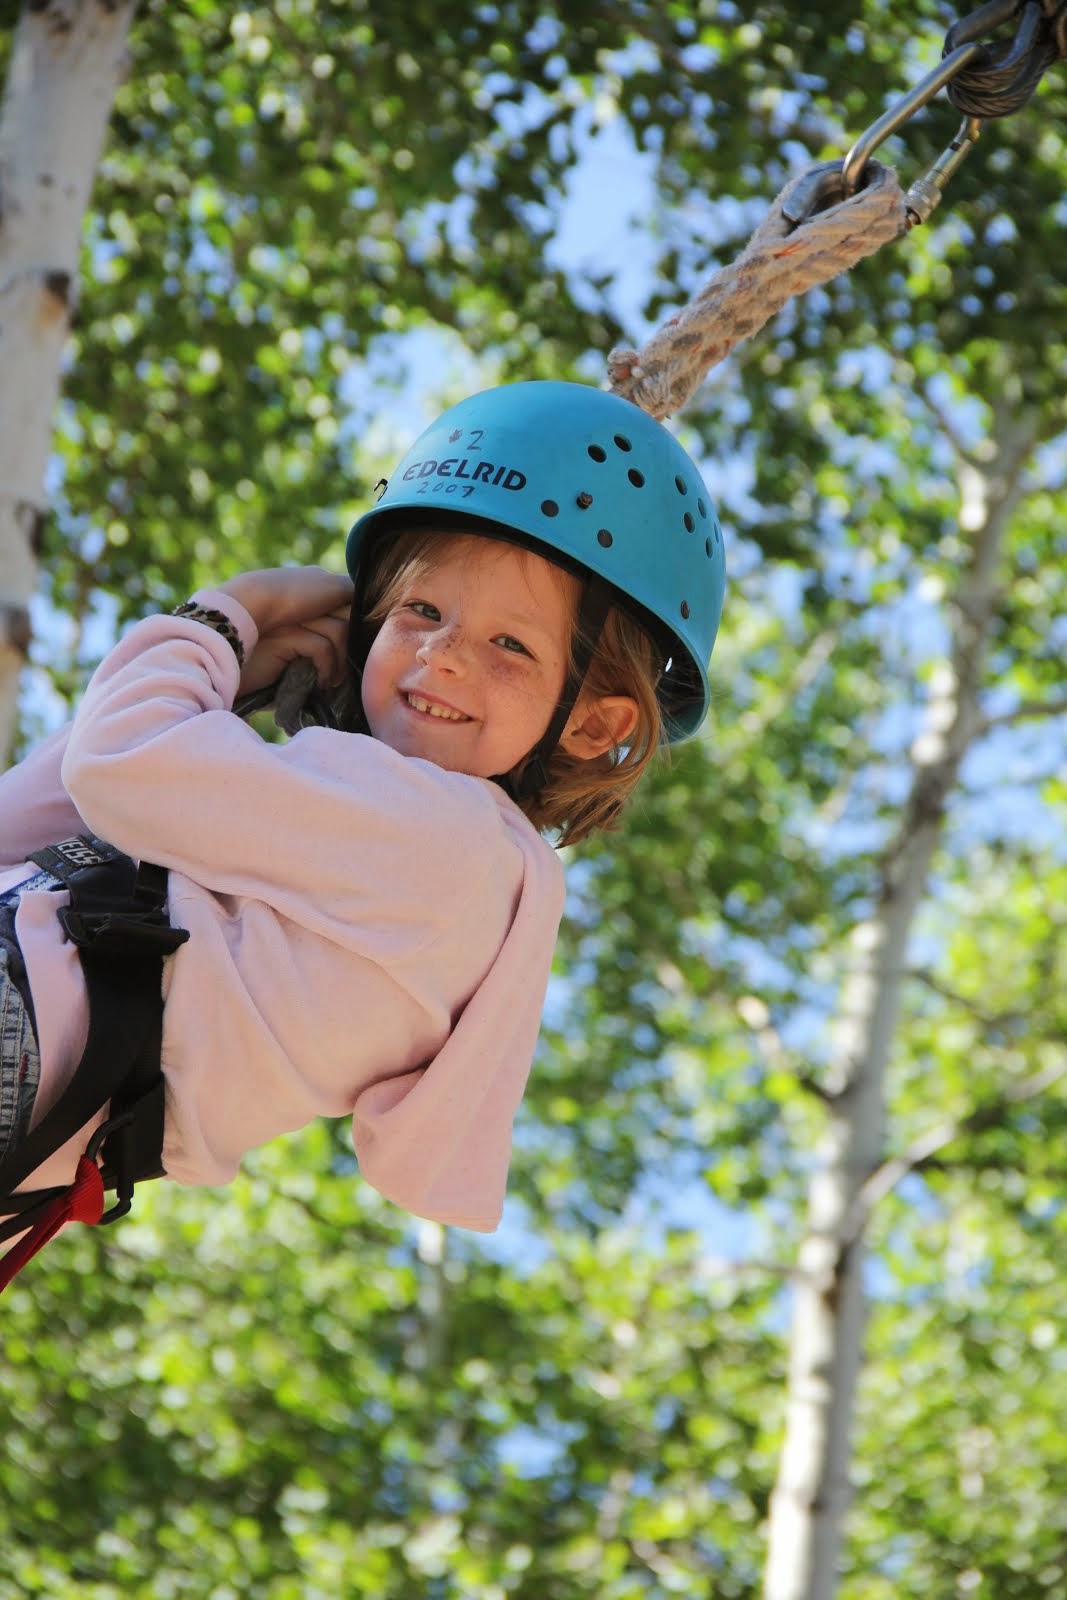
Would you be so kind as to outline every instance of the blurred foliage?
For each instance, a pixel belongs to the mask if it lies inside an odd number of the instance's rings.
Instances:
[[[1002,592],[982,708],[993,719],[1062,693],[1066,567],[1063,72],[1018,117],[990,126],[929,226],[789,310],[707,384],[679,424],[723,506],[734,580],[713,671],[712,725],[649,782],[620,834],[571,863],[569,908],[542,1048],[520,1123],[506,1228],[489,1242],[408,1223],[356,1180],[344,1129],[320,1127],[257,1154],[226,1196],[156,1187],[117,1230],[69,1234],[28,1270],[5,1299],[0,1600],[111,1596],[531,1600],[755,1597],[781,1421],[790,1265],[822,1111],[818,1097],[851,930],[867,911],[907,787],[909,748],[961,606],[968,502],[1001,419],[1036,419],[1042,437],[1005,539]],[[571,173],[601,129],[620,125],[655,174],[656,201],[640,225],[658,251],[643,310],[654,321],[736,253],[769,197],[808,159],[835,156],[937,57],[952,11],[928,0],[797,7],[619,0],[583,10],[548,3],[176,5],[143,6],[86,232],[82,301],[60,418],[46,592],[73,629],[39,655],[61,695],[74,694],[93,658],[93,618],[120,623],[246,565],[339,558],[342,533],[403,439],[375,413],[394,382],[421,412],[474,378],[601,375],[616,323],[620,260],[570,275],[549,249]],[[908,1174],[876,1214],[869,1243],[872,1304],[842,1591],[845,1600],[1053,1600],[1067,1589],[1067,1453],[1063,1432],[1064,1086],[1012,1099],[1065,1048],[1063,718],[990,727],[965,764],[912,950],[889,1087],[894,1152],[943,1122],[961,1132]],[[909,178],[949,141],[958,119],[939,101],[882,152]],[[411,332],[434,338],[433,384],[405,367]]]

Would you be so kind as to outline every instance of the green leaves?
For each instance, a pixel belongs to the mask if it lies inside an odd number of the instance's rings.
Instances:
[[[912,944],[888,1082],[888,1158],[905,1164],[869,1224],[870,1313],[841,1594],[848,1600],[951,1594],[1041,1600],[1062,1590],[1064,1454],[1056,1406],[1063,1243],[1063,826],[1064,374],[1062,73],[1051,73],[1028,111],[989,127],[931,224],[783,314],[707,385],[680,425],[722,508],[732,571],[708,728],[650,780],[618,833],[569,864],[570,896],[541,1052],[519,1123],[507,1225],[490,1241],[410,1224],[357,1179],[344,1125],[318,1127],[257,1155],[225,1195],[156,1187],[117,1230],[70,1232],[21,1278],[5,1300],[0,1598],[151,1596],[501,1600],[757,1595],[781,1430],[789,1302],[852,934],[870,913],[910,781],[909,754],[969,594],[962,582],[991,446],[1036,412],[1043,442],[1014,476],[979,734],[951,803]],[[499,377],[599,376],[614,341],[619,282],[656,317],[737,252],[767,201],[807,159],[835,157],[939,52],[942,7],[824,4],[816,17],[789,8],[614,4],[586,14],[513,0],[489,7],[278,4],[234,7],[144,5],[86,231],[81,309],[56,439],[56,514],[45,551],[47,596],[75,623],[70,655],[41,647],[62,694],[74,694],[109,628],[239,569],[292,560],[339,564],[342,534],[438,392]],[[546,263],[567,179],[597,118],[621,116],[655,171],[655,274],[632,285],[589,218],[588,275]],[[934,157],[956,125],[939,102],[881,153],[909,176]],[[624,171],[603,211],[632,204]]]

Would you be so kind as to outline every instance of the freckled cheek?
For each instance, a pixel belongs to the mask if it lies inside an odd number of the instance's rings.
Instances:
[[[530,663],[517,656],[513,661],[498,652],[483,661],[483,670],[486,683],[495,692],[523,702],[541,702],[549,692],[541,678],[532,672]]]
[[[423,630],[415,618],[390,618],[383,628],[382,635],[387,646],[394,651],[416,647]]]
[[[378,636],[373,649],[381,670],[395,673],[406,669],[415,656],[421,641],[419,631],[388,623]]]
[[[487,677],[501,683],[521,683],[528,674],[524,674],[522,668],[522,659],[518,657],[511,657],[506,653],[497,649],[484,652],[480,657],[480,667]]]

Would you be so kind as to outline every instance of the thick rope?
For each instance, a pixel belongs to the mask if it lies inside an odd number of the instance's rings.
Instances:
[[[872,160],[865,169],[863,189],[809,216],[809,206],[841,195],[840,162],[821,164],[793,178],[779,196],[735,263],[717,272],[682,310],[667,321],[640,351],[620,346],[607,357],[609,388],[660,420],[684,407],[709,370],[744,340],[759,330],[792,298],[839,275],[907,230],[904,196],[893,171]]]

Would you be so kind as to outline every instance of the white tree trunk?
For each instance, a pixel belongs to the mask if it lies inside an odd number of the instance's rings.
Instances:
[[[923,729],[911,749],[912,782],[898,833],[885,858],[876,909],[852,934],[850,972],[843,988],[831,1070],[826,1083],[827,1123],[810,1189],[807,1232],[800,1248],[794,1298],[784,1442],[770,1513],[764,1600],[831,1600],[835,1592],[843,1521],[850,1497],[850,1430],[856,1386],[861,1364],[865,1313],[862,1283],[863,1232],[866,1219],[865,1185],[885,1160],[885,1085],[911,929],[927,880],[947,801],[979,724],[979,699],[989,635],[996,608],[996,571],[1003,532],[1023,493],[1022,469],[1037,432],[1030,426],[980,469],[972,458],[960,461],[961,527],[971,538],[971,557],[952,602],[956,618],[950,656],[934,674]]]
[[[44,479],[60,385],[62,356],[75,304],[81,227],[126,54],[126,39],[137,0],[32,0],[24,6],[14,37],[8,82],[0,110],[0,767],[6,759],[16,724],[18,678],[30,641],[28,604],[36,583],[39,530],[45,510]]]

